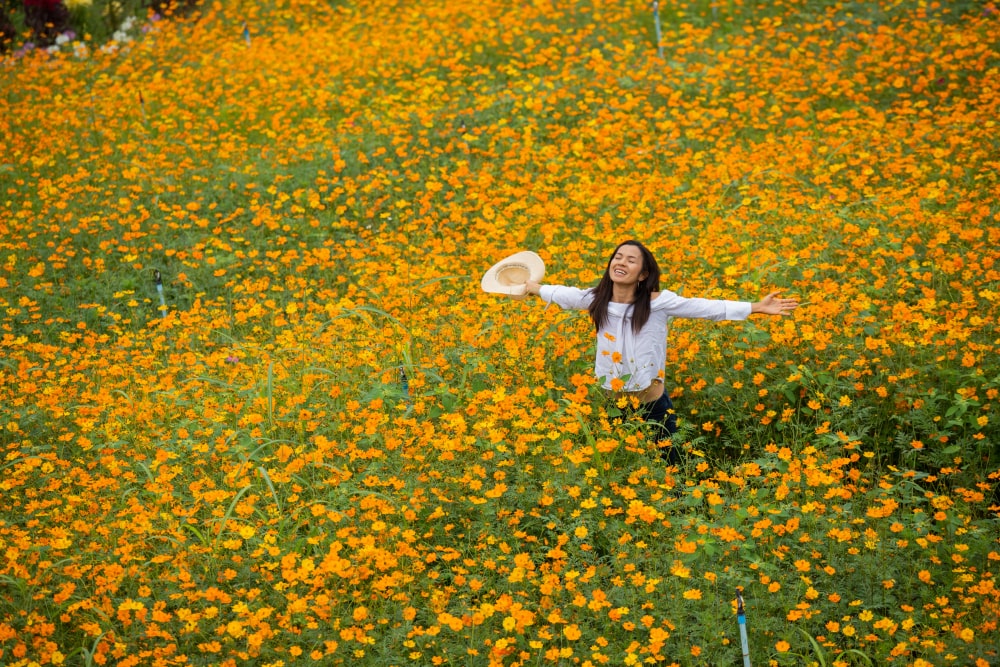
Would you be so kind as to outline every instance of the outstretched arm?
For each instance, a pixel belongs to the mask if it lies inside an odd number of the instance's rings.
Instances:
[[[559,285],[542,284],[529,280],[524,285],[524,296],[519,298],[524,298],[528,295],[536,295],[548,304],[554,304],[563,309],[576,310],[587,309],[592,300],[592,290]]]
[[[798,307],[798,302],[793,299],[787,299],[779,298],[779,292],[775,291],[768,294],[760,301],[752,303],[751,308],[751,313],[786,316]]]

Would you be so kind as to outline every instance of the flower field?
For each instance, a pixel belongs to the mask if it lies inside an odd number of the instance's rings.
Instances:
[[[1000,10],[990,2],[693,0],[660,6],[624,0],[247,2],[207,5],[190,17],[154,22],[136,40],[106,48],[85,42],[0,59],[0,661],[3,665],[733,665],[743,660],[736,597],[743,590],[749,658],[757,665],[994,665],[1000,663],[1000,302]],[[533,249],[546,260],[547,282],[593,286],[616,243],[638,238],[657,255],[667,288],[689,296],[754,300],[775,289],[804,303],[792,316],[731,323],[673,322],[666,380],[680,418],[681,465],[666,465],[639,425],[603,396],[592,376],[593,332],[587,316],[480,292],[480,276],[514,250]]]

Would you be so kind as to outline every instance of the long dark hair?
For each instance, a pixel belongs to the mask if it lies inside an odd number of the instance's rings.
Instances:
[[[656,261],[651,252],[640,242],[633,240],[626,240],[618,245],[609,258],[603,275],[597,286],[592,289],[594,297],[588,309],[591,318],[598,332],[608,319],[608,307],[613,295],[613,282],[610,275],[610,266],[620,248],[626,245],[635,246],[640,250],[643,264],[642,269],[648,275],[637,284],[635,298],[631,306],[632,330],[637,334],[648,320],[651,310],[652,293],[659,291],[660,270]]]

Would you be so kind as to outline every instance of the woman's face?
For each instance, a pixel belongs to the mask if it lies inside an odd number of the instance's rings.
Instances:
[[[636,245],[622,245],[616,251],[608,267],[610,278],[616,285],[627,286],[633,286],[645,278],[647,274],[645,270],[642,252]]]

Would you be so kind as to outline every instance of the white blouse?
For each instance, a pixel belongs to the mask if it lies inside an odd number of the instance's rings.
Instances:
[[[751,304],[747,302],[682,297],[671,291],[663,291],[651,303],[650,317],[637,334],[633,332],[631,322],[631,304],[609,303],[607,323],[597,332],[597,339],[594,371],[604,388],[625,391],[642,391],[658,378],[662,381],[665,374],[668,321],[674,317],[719,320],[744,320],[751,314]],[[587,309],[593,299],[593,290],[554,285],[542,285],[539,294],[546,303],[554,303],[564,309]],[[611,385],[616,378],[623,383],[621,387]]]

